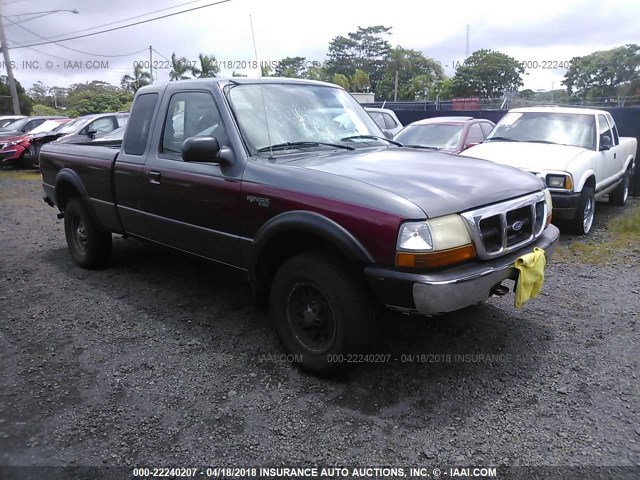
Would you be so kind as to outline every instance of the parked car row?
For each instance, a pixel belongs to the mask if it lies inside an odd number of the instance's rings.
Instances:
[[[623,206],[627,200],[630,180],[634,172],[637,142],[635,138],[620,137],[615,122],[610,113],[601,110],[542,106],[514,109],[508,112],[497,124],[482,118],[446,116],[419,120],[404,127],[390,109],[366,109],[384,132],[389,117],[400,126],[392,138],[407,147],[435,150],[483,159],[524,170],[543,179],[552,196],[554,218],[568,223],[574,232],[585,235],[590,231],[593,224],[596,200],[608,195],[609,203]]]
[[[89,114],[75,119],[59,116],[0,116],[0,163],[28,168],[37,167],[40,148],[45,144],[54,141],[62,143],[81,143],[97,140],[118,130],[124,129],[128,118],[128,113],[118,113]],[[119,138],[123,138],[121,131]]]

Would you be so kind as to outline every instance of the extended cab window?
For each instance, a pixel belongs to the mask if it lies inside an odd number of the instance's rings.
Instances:
[[[613,136],[608,122],[604,115],[599,114],[598,117],[598,123],[600,144],[602,144],[603,137],[608,136],[611,141],[611,144],[613,144]]]
[[[180,153],[185,139],[198,136],[212,136],[216,138],[221,146],[229,144],[228,136],[219,111],[214,100],[208,93],[199,92],[176,93],[171,99],[165,120],[162,143],[162,151],[169,153]]]
[[[138,96],[134,103],[131,116],[132,120],[131,124],[127,129],[123,144],[124,153],[131,155],[142,155],[145,150],[153,114],[158,98],[158,93],[151,93]]]

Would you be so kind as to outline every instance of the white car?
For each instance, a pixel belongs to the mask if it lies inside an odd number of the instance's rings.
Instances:
[[[542,178],[552,194],[554,219],[571,221],[572,229],[580,234],[587,234],[592,227],[596,200],[608,194],[610,203],[623,206],[627,199],[630,179],[633,173],[637,144],[636,138],[620,137],[614,121],[610,114],[603,110],[557,107],[529,107],[510,110],[498,123],[483,143],[465,150],[461,155],[480,158],[526,170]]]
[[[393,110],[381,108],[365,107],[365,110],[381,129],[387,138],[391,139],[399,132],[403,129],[403,125],[398,118]]]

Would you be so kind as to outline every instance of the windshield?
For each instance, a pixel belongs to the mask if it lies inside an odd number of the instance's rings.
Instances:
[[[7,125],[6,125],[0,129],[0,132],[8,132],[21,131],[24,126],[29,122],[30,118],[24,118],[12,122]]]
[[[406,145],[415,145],[441,149],[455,149],[458,145],[464,127],[463,125],[443,124],[428,124],[424,125],[410,125],[397,134],[394,140]]]
[[[509,112],[503,117],[490,134],[485,141],[511,141],[552,143],[576,146],[595,150],[595,120],[593,115],[549,112]]]
[[[60,126],[60,121],[52,120],[47,120],[29,132],[29,133],[34,134],[40,133],[49,132],[56,128]]]
[[[377,125],[354,99],[342,89],[329,86],[302,84],[284,84],[264,83],[261,88],[260,84],[235,84],[227,89],[227,96],[242,133],[250,149],[255,152],[273,145],[301,142],[320,142],[356,146],[360,143],[366,145],[379,145],[388,144],[387,140],[372,138],[384,136]],[[367,134],[368,138],[346,138]]]
[[[4,127],[5,127],[17,121],[19,119],[15,119],[6,119],[0,120],[0,131],[4,129]]]
[[[81,117],[70,121],[60,126],[53,130],[54,132],[64,134],[70,134],[81,128],[89,120]]]

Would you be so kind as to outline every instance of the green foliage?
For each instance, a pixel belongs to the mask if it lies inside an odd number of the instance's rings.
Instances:
[[[274,76],[279,77],[300,78],[304,78],[306,75],[306,58],[297,56],[298,57],[287,57],[279,61],[275,68]]]
[[[307,69],[306,74],[306,78],[312,80],[329,82],[332,78],[324,67],[320,65],[313,65]]]
[[[66,107],[66,114],[70,116],[76,116],[95,113],[122,111],[125,109],[125,105],[132,100],[133,95],[121,88],[109,84],[105,82],[95,80],[82,84],[74,84],[65,92],[64,89],[56,89],[59,93],[67,93],[63,96],[59,96],[59,105]]]
[[[134,67],[133,75],[126,74],[122,77],[121,81],[121,85],[124,90],[132,94],[135,94],[139,88],[140,88],[151,83],[151,76],[149,72],[143,70],[139,64],[136,64]]]
[[[340,36],[334,37],[330,43],[327,55],[328,59],[324,67],[332,79],[335,74],[341,74],[345,77],[351,75],[358,69],[364,71],[369,77],[371,88],[375,91],[377,83],[382,79],[386,56],[391,48],[390,44],[384,37],[390,34],[391,27],[379,25],[363,28],[359,26],[356,32],[348,33],[348,37]]]
[[[632,91],[640,86],[640,46],[635,44],[629,44],[609,50],[603,51],[597,51],[583,57],[575,57],[570,61],[570,65],[562,83],[566,86],[568,94],[586,98],[616,96],[620,94],[620,87],[624,86],[626,91]]]
[[[453,98],[453,79],[448,78],[437,81],[434,85],[432,92],[432,98],[437,98],[440,100],[445,100]]]
[[[362,70],[356,69],[351,79],[350,84],[351,90],[354,92],[367,92],[370,86],[370,82],[369,75]]]
[[[5,115],[9,114],[10,115],[14,113],[11,94],[7,77],[3,75],[4,76],[0,76],[0,114]],[[18,99],[22,115],[30,115],[32,111],[32,99],[27,94],[25,90],[19,82],[15,80]]]
[[[201,53],[199,55],[199,65],[191,67],[191,72],[195,77],[200,78],[215,78],[219,74],[220,70],[217,64],[216,58],[214,54],[208,55]]]
[[[177,57],[174,51],[171,56],[171,62],[172,68],[169,74],[171,81],[189,79],[190,77],[186,74],[192,70],[188,63],[186,57]]]
[[[424,56],[421,52],[411,49],[406,49],[398,46],[389,51],[384,60],[385,64],[382,80],[377,84],[375,92],[377,97],[383,99],[393,99],[395,92],[395,81],[396,71],[398,74],[398,100],[416,100],[426,98],[437,82],[444,79],[444,72],[441,65],[434,60]]]
[[[234,70],[233,72],[232,70],[232,77],[247,77],[247,75],[238,73]]]
[[[339,73],[337,73],[332,76],[331,82],[342,87],[349,92],[350,88],[350,84],[349,80],[347,76]]]
[[[32,108],[32,114],[39,116],[49,116],[60,115],[60,112],[54,108],[48,105],[38,104],[34,104]]]
[[[523,99],[530,100],[535,98],[535,93],[533,90],[529,89],[525,89],[521,91],[520,91],[518,95],[519,98]]]
[[[522,65],[514,58],[500,52],[484,49],[475,52],[465,60],[462,66],[458,68],[453,78],[453,96],[458,97],[465,97],[476,96],[486,98],[494,98],[502,96],[505,91],[514,91],[524,84],[521,77],[524,72]]]

